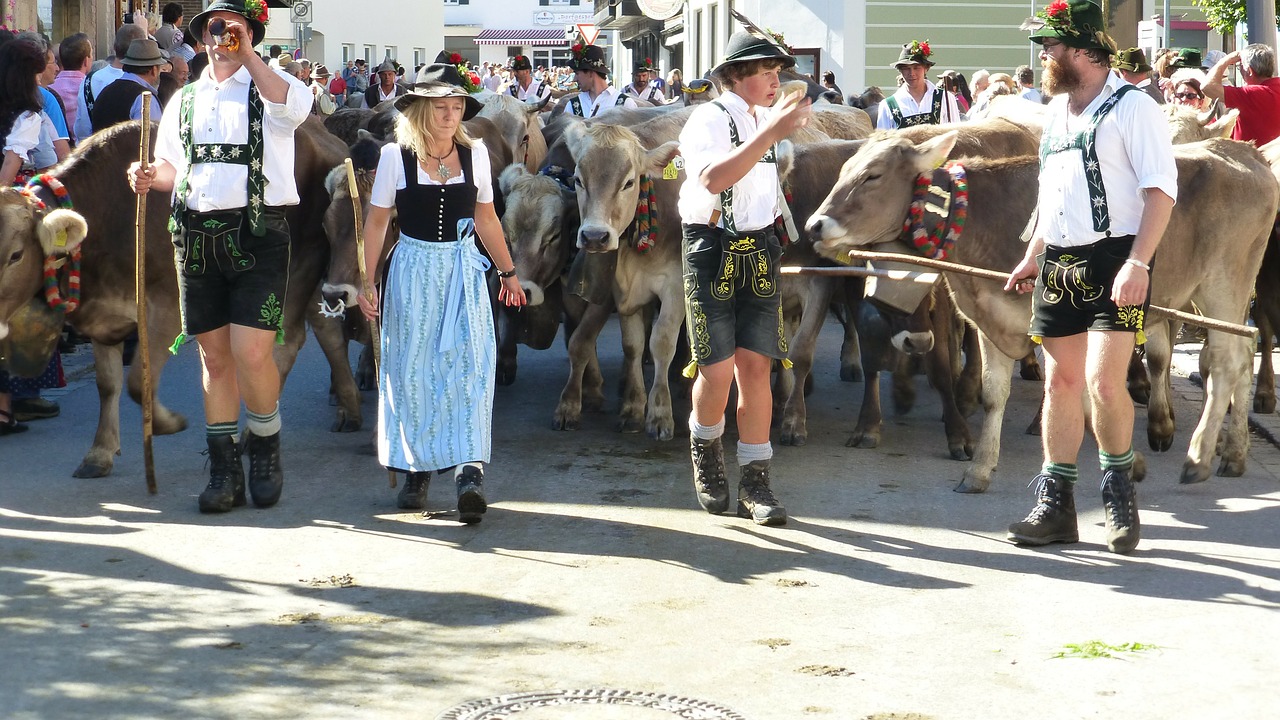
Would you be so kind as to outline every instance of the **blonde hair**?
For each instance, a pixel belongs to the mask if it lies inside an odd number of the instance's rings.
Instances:
[[[411,101],[401,112],[396,122],[395,131],[396,142],[402,147],[408,149],[419,157],[425,156],[430,146],[430,137],[435,128],[431,105],[432,101],[438,99],[443,100],[452,98],[426,98]],[[467,131],[463,123],[459,123],[453,138],[454,142],[469,149],[476,144]],[[464,103],[464,114],[466,106],[465,98],[461,98]]]

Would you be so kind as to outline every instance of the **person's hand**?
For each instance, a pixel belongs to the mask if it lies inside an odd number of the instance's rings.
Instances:
[[[1024,258],[1010,274],[1004,287],[1005,291],[1015,291],[1022,295],[1034,290],[1035,280],[1038,274],[1038,267],[1034,256],[1029,256]]]
[[[775,105],[771,114],[764,124],[762,131],[772,133],[777,140],[784,139],[797,129],[807,126],[812,117],[812,103],[803,95],[786,97],[780,104]]]
[[[141,163],[137,162],[132,162],[127,171],[127,180],[132,191],[139,195],[143,195],[149,192],[152,182],[156,175],[156,170],[154,165],[149,165],[144,169]]]
[[[226,22],[226,27],[224,34],[224,44],[219,46],[219,51],[226,56],[243,64],[252,56],[257,56],[253,49],[252,42],[252,35],[244,22],[231,20]],[[229,43],[236,46],[233,51],[226,43],[226,35],[236,39],[236,43]]]
[[[499,301],[504,303],[507,307],[521,307],[527,305],[527,298],[523,289],[517,277],[513,275],[512,277],[500,278],[500,287],[498,297]]]
[[[1112,288],[1111,300],[1119,307],[1140,305],[1146,300],[1150,279],[1148,270],[1126,262],[1117,273]]]
[[[1230,53],[1223,57],[1219,62],[1223,63],[1227,66],[1237,65],[1241,63],[1241,56],[1238,50]]]
[[[367,293],[361,293],[357,298],[357,303],[362,313],[367,320],[373,321],[379,317],[379,313],[378,308],[380,304],[379,299],[379,294],[377,288],[370,288]]]

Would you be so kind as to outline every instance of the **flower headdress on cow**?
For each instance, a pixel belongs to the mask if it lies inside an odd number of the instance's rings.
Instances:
[[[222,11],[238,14],[245,18],[250,31],[253,46],[260,44],[265,36],[265,24],[269,16],[266,0],[216,0],[209,4],[205,10],[192,18],[189,24],[189,28],[196,38],[203,38],[205,27],[209,20],[212,13]]]
[[[935,62],[931,60],[932,50],[928,40],[920,41],[914,40],[911,42],[903,45],[898,60],[893,63],[892,68],[899,69],[904,66],[916,64],[929,68],[934,66]]]
[[[1111,55],[1118,54],[1118,47],[1113,39],[1106,33],[1106,25],[1102,9],[1095,0],[1056,0],[1022,24],[1021,29],[1033,31],[1028,39],[1041,45],[1044,39],[1057,39],[1067,46],[1076,49],[1099,49]]]
[[[571,47],[573,58],[568,65],[575,71],[593,71],[607,78],[609,71],[609,67],[606,61],[605,52],[601,47],[594,45],[585,45],[578,43]]]

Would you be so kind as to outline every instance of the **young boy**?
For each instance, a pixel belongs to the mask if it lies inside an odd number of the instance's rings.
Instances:
[[[737,423],[739,437],[736,456],[741,469],[737,512],[760,525],[785,525],[787,513],[770,490],[769,478],[772,450],[769,438],[772,404],[769,382],[772,359],[785,359],[787,352],[778,287],[778,263],[782,250],[772,227],[780,211],[780,189],[773,146],[810,119],[810,103],[801,96],[770,110],[780,89],[779,71],[794,66],[796,60],[771,41],[742,31],[730,37],[724,61],[712,71],[724,89],[719,99],[696,109],[679,136],[687,177],[680,193],[687,323],[693,360],[686,374],[696,373],[690,427],[695,492],[703,508],[716,515],[729,509],[722,439],[730,387],[736,378],[738,390]]]

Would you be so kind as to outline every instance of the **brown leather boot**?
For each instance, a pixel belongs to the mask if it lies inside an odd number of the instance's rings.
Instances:
[[[1023,521],[1009,525],[1007,539],[1019,544],[1032,545],[1044,545],[1052,543],[1075,543],[1079,540],[1072,482],[1047,473],[1042,473],[1033,479],[1032,484],[1037,484],[1037,503]]]

